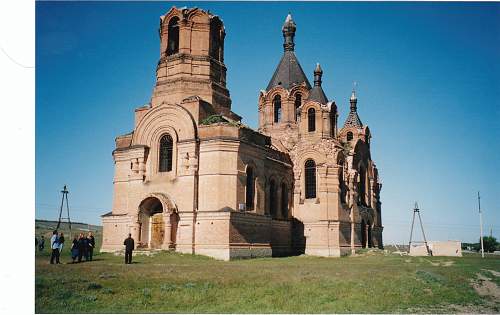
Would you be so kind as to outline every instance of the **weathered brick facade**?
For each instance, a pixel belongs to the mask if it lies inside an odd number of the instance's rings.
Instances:
[[[314,71],[314,85],[311,86],[294,53],[295,24],[289,14],[283,27],[284,54],[266,90],[259,94],[259,128],[257,132],[240,123],[241,117],[231,111],[231,100],[226,84],[226,67],[224,63],[224,25],[217,16],[199,9],[178,9],[174,7],[160,19],[160,59],[157,66],[156,83],[150,103],[135,110],[135,126],[131,133],[117,137],[113,154],[115,165],[113,207],[111,212],[103,216],[104,233],[102,251],[120,250],[126,234],[131,233],[138,247],[166,249],[206,255],[225,260],[240,257],[278,256],[304,253],[325,256],[338,256],[362,247],[374,246],[382,247],[380,185],[377,169],[370,156],[370,132],[357,115],[357,100],[354,90],[350,100],[351,108],[347,121],[340,130],[337,125],[338,111],[336,103],[329,101],[321,86],[322,70],[318,63]]]

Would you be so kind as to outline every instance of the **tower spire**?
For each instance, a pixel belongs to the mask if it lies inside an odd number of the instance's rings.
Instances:
[[[317,63],[314,72],[314,86],[321,86],[322,80],[321,81],[323,72],[322,70],[319,63]]]
[[[350,111],[352,112],[356,112],[357,110],[357,98],[355,89],[357,84],[355,81],[353,84],[353,88],[352,93],[350,99]]]
[[[294,51],[294,38],[296,29],[296,25],[292,18],[291,14],[289,13],[286,18],[282,28],[283,35],[284,39],[284,43],[283,46],[285,51]]]

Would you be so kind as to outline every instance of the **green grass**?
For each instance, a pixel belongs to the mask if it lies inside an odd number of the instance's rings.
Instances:
[[[152,257],[135,256],[133,265],[123,265],[123,257],[109,254],[97,254],[93,262],[77,264],[49,265],[47,256],[36,254],[35,309],[37,313],[253,313],[374,313],[397,312],[460,312],[462,305],[467,312],[500,312],[500,303],[487,297],[479,297],[471,286],[471,281],[481,269],[500,271],[500,258],[492,256],[482,259],[477,255],[458,258],[438,257],[422,258],[368,253],[360,257],[326,258],[301,256],[297,257],[242,260],[223,262],[200,256],[164,252]],[[63,253],[62,262],[70,261],[68,254]],[[451,266],[442,265],[452,261]]]

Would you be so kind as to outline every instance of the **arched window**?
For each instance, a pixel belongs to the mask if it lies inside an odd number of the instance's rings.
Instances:
[[[358,177],[359,175],[358,188],[358,202],[362,205],[366,205],[366,171],[364,167],[360,165]]]
[[[159,161],[159,172],[168,172],[172,171],[173,149],[173,142],[172,138],[169,134],[165,134],[160,140]]]
[[[255,179],[252,167],[248,166],[246,172],[246,210],[253,210],[254,206],[255,185]]]
[[[313,108],[309,108],[308,113],[308,131],[311,132],[315,131],[315,109]]]
[[[211,23],[210,24],[210,43],[209,41],[210,56],[220,61],[222,61],[222,45],[223,41],[222,34],[222,28],[220,22],[216,19],[212,19]]]
[[[287,187],[285,183],[282,183],[281,188],[281,211],[283,218],[287,219],[288,217],[288,192]]]
[[[295,121],[297,122],[300,115],[300,109],[299,109],[301,105],[302,101],[302,97],[300,93],[297,93],[295,99],[295,104],[294,102],[295,108]]]
[[[174,17],[169,21],[168,28],[168,37],[167,52],[167,56],[169,56],[175,54],[179,52],[179,19],[178,17]]]
[[[274,122],[277,123],[281,121],[281,99],[280,95],[276,95],[273,100],[274,114]]]
[[[316,165],[314,161],[315,160],[307,160],[305,163],[305,198],[307,199],[316,198]]]
[[[348,133],[347,131],[347,141],[351,141],[353,138],[353,133],[349,131]]]
[[[336,125],[336,112],[335,112],[332,107],[330,114],[330,120],[331,136],[334,137],[335,137]]]
[[[346,201],[346,186],[344,180],[344,163],[345,162],[341,161],[339,163],[339,174],[338,179],[339,177],[340,198],[342,203],[345,203]]]
[[[272,218],[276,218],[277,214],[277,188],[276,184],[274,180],[271,180],[270,183],[270,213]]]

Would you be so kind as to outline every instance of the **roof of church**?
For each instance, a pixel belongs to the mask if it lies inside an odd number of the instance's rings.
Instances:
[[[350,112],[344,124],[344,128],[349,127],[359,127],[359,128],[363,127],[363,125],[361,121],[357,112],[357,98],[354,90],[353,89],[350,99],[351,106],[350,107]]]
[[[362,127],[363,125],[356,111],[351,111],[348,116],[344,124],[344,127]]]
[[[322,80],[321,80],[323,72],[319,63],[317,63],[317,64],[314,71],[314,87],[310,90],[310,94],[309,95],[308,100],[311,100],[316,101],[322,104],[327,104],[328,100],[321,86],[322,82]]]
[[[318,102],[322,104],[324,104],[328,103],[328,100],[321,86],[314,86],[310,91],[310,93],[308,99],[309,100],[317,101]]]
[[[290,89],[292,86],[300,84],[304,82],[309,90],[311,86],[298,60],[293,51],[289,50],[284,52],[283,56],[280,61],[266,89],[268,91],[273,88],[277,86],[281,86],[286,89]]]

